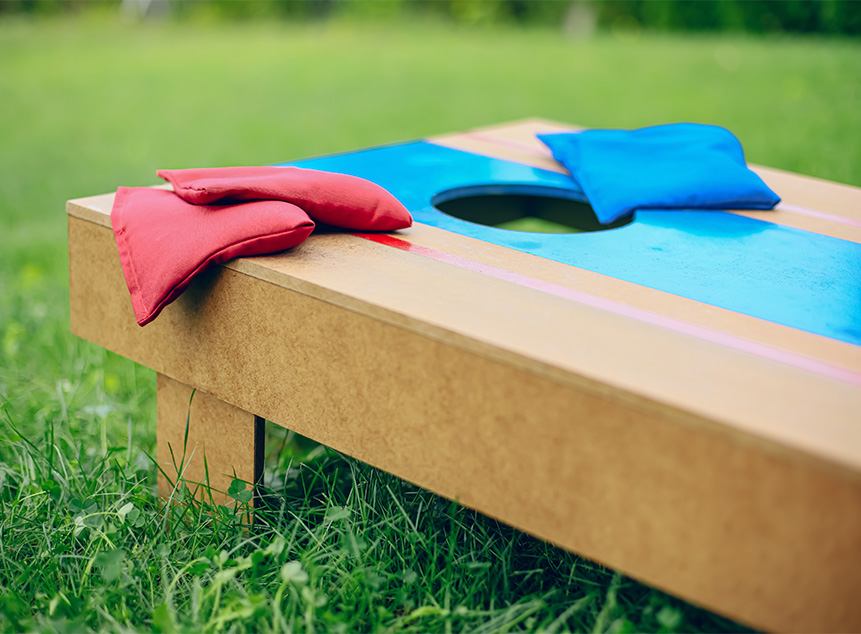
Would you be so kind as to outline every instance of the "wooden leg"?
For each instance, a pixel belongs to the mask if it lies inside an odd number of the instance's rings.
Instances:
[[[214,501],[219,504],[231,502],[227,492],[234,477],[256,485],[262,477],[264,420],[198,390],[192,396],[193,388],[159,373],[157,381],[157,460],[161,469],[159,473],[159,492],[164,497],[170,497],[179,474],[193,492],[196,488],[195,483],[207,482],[207,473]],[[186,425],[189,431],[186,440]]]

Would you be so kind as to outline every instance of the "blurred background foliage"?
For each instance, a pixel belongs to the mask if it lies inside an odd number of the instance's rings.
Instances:
[[[558,25],[568,30],[580,32],[597,28],[672,31],[772,33],[809,33],[852,36],[861,35],[861,1],[857,0],[0,0],[0,13],[52,14],[90,10],[118,10],[131,16],[223,19],[280,18],[294,21],[323,19],[342,16],[371,18],[430,17],[463,24],[525,24]]]

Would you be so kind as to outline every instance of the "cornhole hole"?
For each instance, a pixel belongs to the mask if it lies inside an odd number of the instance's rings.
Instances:
[[[279,254],[234,260],[203,275],[146,329],[136,325],[110,227],[111,194],[68,202],[72,332],[158,371],[159,462],[170,462],[169,447],[182,447],[191,391],[189,443],[196,449],[184,476],[201,481],[204,452],[213,484],[226,490],[234,474],[253,482],[261,476],[263,420],[272,421],[545,539],[744,623],[773,630],[861,630],[861,308],[861,189],[771,169],[753,168],[784,201],[773,211],[643,211],[609,226],[598,225],[577,188],[534,135],[572,128],[552,121],[527,121],[292,163],[365,177],[393,192],[415,216],[415,226],[393,234],[316,233],[301,245]]]

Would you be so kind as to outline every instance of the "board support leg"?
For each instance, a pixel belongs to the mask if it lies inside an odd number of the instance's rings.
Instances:
[[[263,468],[264,419],[254,415],[159,373],[157,379],[157,457],[159,468],[159,494],[169,500],[177,495],[175,484],[181,479],[197,497],[210,502],[209,492],[197,485],[208,481],[212,494],[212,501],[217,504],[232,504],[233,499],[226,493],[235,477],[256,486],[261,481]],[[256,487],[252,487],[254,506],[259,504]]]

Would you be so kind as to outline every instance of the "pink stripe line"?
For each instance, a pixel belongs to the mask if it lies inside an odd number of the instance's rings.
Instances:
[[[541,280],[424,246],[415,244],[387,234],[374,234],[354,233],[353,235],[428,258],[559,297],[713,343],[830,378],[861,387],[861,373],[856,372],[807,357],[715,330],[688,323],[683,321]]]
[[[785,211],[796,214],[852,226],[861,227],[861,221],[832,214],[795,205],[784,203],[780,203],[775,210],[780,211]]]

